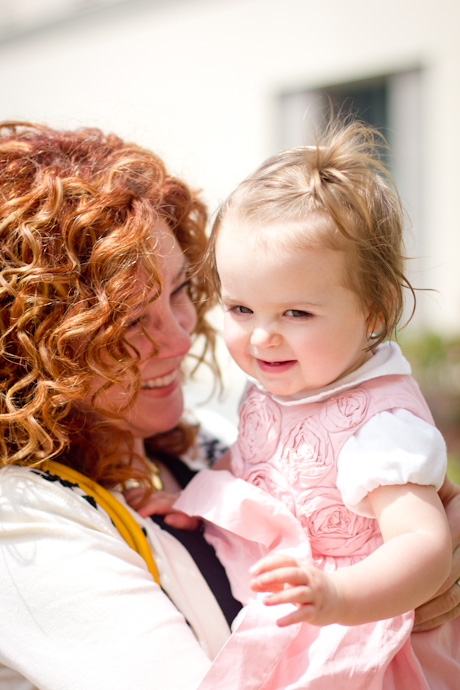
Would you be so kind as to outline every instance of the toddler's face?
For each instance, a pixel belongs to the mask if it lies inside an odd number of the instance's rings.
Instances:
[[[324,387],[356,369],[371,355],[364,350],[368,346],[369,314],[356,295],[346,285],[346,256],[344,252],[322,247],[290,248],[275,240],[272,247],[269,241],[261,242],[258,230],[251,223],[240,223],[221,227],[216,246],[216,261],[222,287],[222,300],[225,312],[224,323],[224,335],[227,346],[236,363],[250,376],[257,379],[271,393],[279,395],[292,395]],[[270,226],[270,238],[282,235],[287,228]]]

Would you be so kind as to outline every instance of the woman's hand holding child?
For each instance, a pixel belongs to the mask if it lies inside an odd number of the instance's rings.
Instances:
[[[174,504],[180,494],[161,491],[156,491],[149,499],[149,501],[136,511],[144,518],[153,515],[163,515],[165,523],[174,528],[192,531],[199,529],[202,523],[200,518],[187,515],[184,513],[174,509]],[[130,496],[125,496],[128,503],[132,500]]]

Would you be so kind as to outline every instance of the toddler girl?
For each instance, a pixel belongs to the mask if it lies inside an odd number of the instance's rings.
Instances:
[[[234,624],[234,632],[199,688],[216,688],[388,689],[409,690],[429,687],[409,640],[413,619],[411,610],[433,595],[447,577],[451,564],[451,542],[438,492],[446,471],[446,447],[398,345],[390,340],[402,315],[404,287],[414,293],[403,271],[401,208],[384,169],[373,151],[374,131],[356,123],[343,127],[334,126],[316,146],[294,149],[274,156],[238,186],[219,212],[210,241],[209,259],[223,299],[225,341],[234,360],[250,377],[241,410],[238,440],[219,468],[232,472],[201,471],[174,506],[181,511],[205,518],[206,534],[226,568],[235,594],[245,605]],[[458,683],[446,670],[445,688]]]

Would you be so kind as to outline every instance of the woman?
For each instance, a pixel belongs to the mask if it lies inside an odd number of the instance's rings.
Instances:
[[[203,359],[207,350],[212,353],[212,332],[203,315],[212,303],[208,287],[194,270],[205,248],[205,211],[200,201],[184,184],[168,175],[162,162],[150,152],[94,130],[61,133],[42,126],[8,123],[0,128],[0,262],[1,370],[0,451],[4,467],[0,472],[0,590],[3,631],[0,647],[0,688],[62,690],[90,688],[182,690],[195,687],[229,633],[228,625],[239,606],[232,600],[218,565],[197,534],[182,533],[158,519],[145,520],[127,507],[122,493],[137,485],[139,511],[159,478],[166,489],[175,490],[192,475],[177,456],[206,451],[191,426],[181,422],[183,407],[181,387],[182,364],[195,336],[203,339]],[[124,506],[143,529],[159,573],[161,589],[149,573],[149,564],[128,544],[117,517]],[[438,602],[426,605],[429,620],[455,615],[457,584]],[[459,490],[447,482],[442,490],[454,530],[460,525]],[[103,492],[93,491],[90,479],[109,490],[116,506],[114,513]],[[79,476],[89,481],[76,485]]]

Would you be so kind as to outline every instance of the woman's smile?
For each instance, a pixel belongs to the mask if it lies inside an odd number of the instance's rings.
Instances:
[[[178,383],[180,383],[180,373],[179,369],[175,369],[175,370],[169,373],[162,376],[149,379],[142,381],[141,386],[141,390],[160,390],[163,392],[167,389],[171,389]]]

